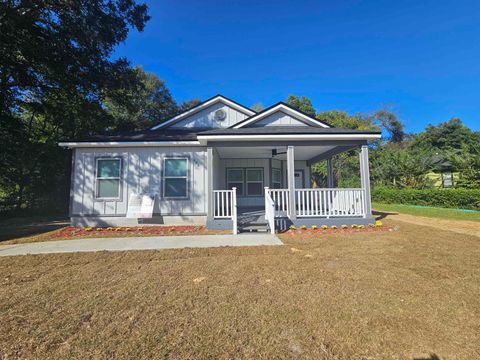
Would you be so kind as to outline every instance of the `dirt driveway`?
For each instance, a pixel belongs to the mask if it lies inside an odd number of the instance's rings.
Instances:
[[[453,220],[420,216],[388,212],[381,211],[383,212],[377,212],[377,218],[381,219],[385,218],[424,226],[433,227],[442,230],[480,237],[480,222],[464,220],[459,220],[457,219]]]

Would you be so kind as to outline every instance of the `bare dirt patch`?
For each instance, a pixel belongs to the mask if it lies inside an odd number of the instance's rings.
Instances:
[[[0,258],[0,358],[33,358],[52,359],[67,358],[124,359],[179,358],[211,359],[244,358],[379,359],[471,359],[480,357],[480,242],[477,237],[395,221],[388,221],[395,231],[373,233],[333,234],[329,236],[282,238],[287,246],[277,247],[222,248],[131,252],[36,255]]]

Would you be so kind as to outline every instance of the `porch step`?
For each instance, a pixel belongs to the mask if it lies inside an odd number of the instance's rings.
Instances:
[[[239,232],[268,232],[267,224],[256,223],[254,224],[249,224],[239,225]]]

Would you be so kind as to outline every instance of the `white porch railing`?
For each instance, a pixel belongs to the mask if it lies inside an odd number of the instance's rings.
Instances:
[[[290,216],[289,211],[289,193],[288,189],[273,189],[265,188],[265,194],[269,194],[272,200],[274,205],[275,217],[286,217]]]
[[[267,221],[271,234],[275,234],[275,205],[274,201],[271,196],[271,192],[270,192],[268,187],[265,187],[265,218]]]
[[[297,217],[338,217],[365,216],[365,193],[363,189],[351,188],[353,189],[295,189],[296,201]]]
[[[232,219],[233,223],[233,234],[237,234],[237,209],[236,188],[232,188],[232,190],[213,190],[214,216],[215,219]]]

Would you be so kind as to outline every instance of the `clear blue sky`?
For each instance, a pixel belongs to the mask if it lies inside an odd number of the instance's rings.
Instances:
[[[317,111],[335,109],[351,112],[369,112],[388,104],[405,122],[408,132],[421,131],[428,122],[434,124],[459,116],[471,129],[480,130],[480,1],[420,1],[283,1],[259,0],[253,1],[163,0],[149,2],[151,19],[142,33],[131,32],[126,42],[117,49],[116,56],[125,56],[135,65],[139,64],[165,81],[177,101],[194,98],[205,99],[219,93],[248,105],[259,102],[266,106],[285,99],[289,94],[304,95],[310,97]]]

